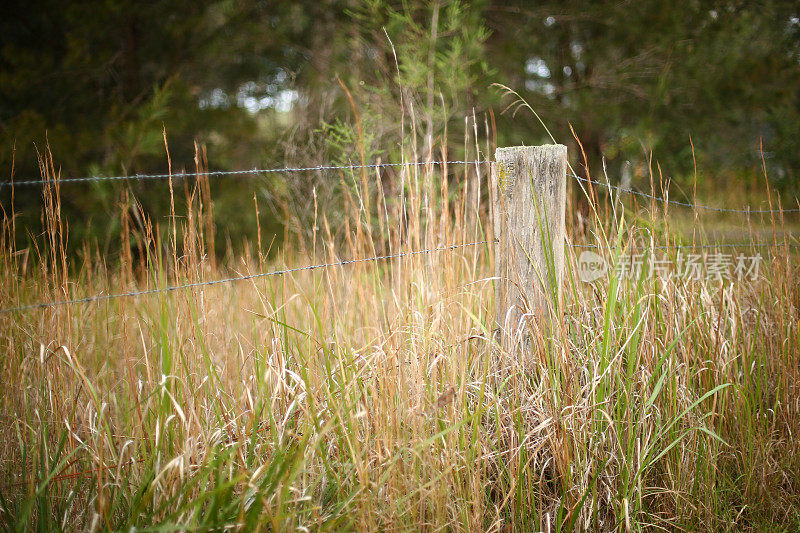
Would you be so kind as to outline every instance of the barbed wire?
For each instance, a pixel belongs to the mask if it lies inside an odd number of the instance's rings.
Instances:
[[[650,249],[655,250],[690,249],[732,248],[739,248],[752,247],[759,248],[775,246],[779,248],[783,247],[800,248],[800,243],[786,243],[780,242],[776,243],[768,242],[740,242],[738,243],[695,244],[656,246],[635,246],[626,248],[630,250],[646,250]],[[577,244],[567,243],[567,246],[572,248],[593,249],[604,248],[599,245]],[[608,249],[616,249],[616,246],[609,246]]]
[[[187,172],[107,176],[74,177],[49,180],[45,179],[17,181],[6,181],[0,182],[0,187],[7,186],[20,186],[43,185],[47,183],[72,183],[110,181],[141,180],[156,180],[181,179],[195,177],[211,177],[276,173],[305,172],[331,170],[348,170],[369,169],[389,167],[420,166],[433,165],[485,163],[487,161],[422,161],[418,162],[388,163],[379,163],[356,165],[326,165],[306,167],[256,168],[246,170]]]
[[[591,180],[568,172],[568,176],[572,177],[582,182],[598,185],[618,191],[632,194],[665,203],[696,209],[700,209],[727,213],[750,214],[773,214],[795,212],[800,212],[800,208],[784,209],[761,209],[757,210],[749,209],[738,209],[722,208],[700,204],[695,204],[666,199],[666,198],[656,196],[629,188],[621,187],[598,181]]]
[[[68,300],[32,304],[0,309],[0,314],[64,306],[85,303],[155,294],[241,281],[273,276],[279,276],[298,272],[390,259],[398,258],[442,251],[447,251],[486,244],[489,242],[485,240],[467,243],[451,245],[408,252],[402,252],[393,254],[326,263],[240,276],[201,282],[197,282],[136,291],[92,296]]]
[[[0,182],[0,188],[7,187],[42,185],[49,183],[63,184],[107,181],[184,179],[194,177],[211,177],[281,173],[322,171],[329,170],[351,170],[414,166],[437,165],[483,164],[489,162],[485,160],[456,160],[452,161],[422,161],[394,163],[377,163],[357,165],[325,165],[305,167],[259,168],[244,170],[189,172],[108,176],[75,177],[50,180],[42,180],[6,181]],[[659,202],[695,209],[699,209],[725,213],[750,214],[772,214],[800,212],[800,208],[782,209],[732,209],[678,201],[656,196],[630,188],[622,187],[599,181],[590,180],[573,173],[567,173],[567,175],[581,182],[597,185],[621,192],[628,193]]]

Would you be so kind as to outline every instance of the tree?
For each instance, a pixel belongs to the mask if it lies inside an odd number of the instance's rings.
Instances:
[[[166,0],[162,2],[67,2],[40,0],[32,2],[5,2],[0,9],[0,115],[0,167],[7,180],[13,165],[17,180],[38,177],[37,155],[50,148],[63,176],[164,172],[166,159],[163,133],[166,129],[175,170],[186,167],[192,170],[195,140],[207,146],[210,159],[216,168],[251,168],[263,163],[280,132],[281,103],[294,98],[293,76],[304,68],[314,52],[303,47],[316,32],[316,17],[333,3],[299,4],[292,2]],[[109,215],[116,210],[121,184],[103,183],[83,187],[78,194],[64,195],[65,212],[82,217]],[[40,201],[36,189],[17,189],[15,206],[29,228],[36,228]],[[165,194],[146,194],[146,186],[131,184],[153,217],[165,213]],[[76,241],[99,234],[83,234],[86,225],[73,225]],[[9,201],[7,190],[2,191],[4,204]],[[270,127],[263,127],[264,119],[271,117]]]
[[[754,167],[760,137],[779,148],[783,162],[774,161],[789,172],[792,165],[787,155],[800,145],[780,133],[798,122],[797,89],[800,85],[798,65],[798,12],[795,2],[769,1],[755,3],[726,1],[670,3],[653,0],[640,2],[540,2],[531,8],[527,2],[493,4],[486,12],[489,27],[495,31],[487,45],[492,51],[492,62],[506,84],[519,89],[563,143],[571,141],[570,123],[580,138],[594,176],[601,172],[603,155],[613,178],[623,160],[642,160],[652,151],[672,176],[679,179],[693,172],[692,138],[700,163],[715,176]],[[537,123],[528,128],[502,127],[500,136],[513,143],[508,134],[540,139],[545,136]]]
[[[193,168],[195,140],[206,146],[213,168],[235,169],[274,164],[397,158],[400,144],[415,141],[424,158],[438,142],[457,157],[469,133],[463,118],[477,116],[479,124],[504,107],[492,83],[499,82],[515,89],[530,103],[559,142],[570,144],[576,170],[598,177],[605,164],[613,181],[628,160],[643,174],[651,154],[676,181],[692,179],[694,164],[716,180],[758,174],[762,139],[769,176],[780,186],[796,189],[800,147],[800,12],[789,0],[664,2],[660,0],[587,2],[578,0],[530,2],[435,0],[361,0],[287,1],[167,0],[160,2],[13,0],[0,5],[0,169],[8,177],[13,160],[16,180],[37,176],[36,154],[49,146],[64,176],[164,171],[164,128],[167,134],[174,169]],[[65,211],[85,218],[113,214],[123,185],[110,183],[87,186],[65,197]],[[533,117],[494,114],[498,145],[549,142],[549,136]],[[243,216],[241,198],[251,198],[252,184],[219,179],[214,186],[218,212],[232,221]],[[37,228],[39,193],[18,189],[16,209],[27,217],[19,227]],[[152,194],[149,185],[133,185],[133,191],[155,217],[164,214],[168,203],[164,194]],[[298,181],[288,191],[298,196],[310,196],[311,188]],[[245,220],[227,225],[234,239],[245,234]],[[86,225],[73,225],[74,242],[100,233],[79,234]],[[418,117],[415,131],[403,118]],[[7,188],[0,199],[7,206]]]

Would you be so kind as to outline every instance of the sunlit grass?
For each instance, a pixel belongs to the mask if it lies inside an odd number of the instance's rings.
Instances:
[[[503,352],[495,337],[493,243],[488,202],[475,202],[476,182],[486,192],[490,179],[482,167],[459,171],[449,191],[439,168],[388,170],[380,187],[349,186],[374,181],[378,175],[341,178],[351,200],[343,215],[347,238],[336,238],[321,205],[314,220],[311,240],[289,239],[279,259],[268,260],[254,252],[221,266],[207,258],[213,236],[201,181],[186,202],[192,210],[152,248],[149,265],[125,257],[116,267],[89,260],[75,273],[64,256],[65,222],[59,219],[58,185],[45,187],[47,239],[21,270],[24,256],[11,243],[9,218],[4,219],[2,306],[50,301],[297,266],[485,240],[486,245],[168,293],[0,315],[2,429],[0,522],[10,529],[165,529],[554,531],[559,530],[791,530],[799,527],[800,457],[792,440],[798,432],[799,306],[796,253],[780,244],[766,248],[759,279],[727,280],[617,276],[613,270],[592,284],[580,280],[576,266],[579,249],[568,248],[561,315],[546,329],[532,320],[523,348]],[[603,210],[583,234],[570,234],[570,242],[600,245],[599,253],[610,263],[630,246],[690,241],[693,227],[708,235],[703,222],[643,212],[626,202],[627,210]],[[788,224],[769,224],[770,234],[784,235]],[[43,164],[43,176],[52,177],[52,165]]]

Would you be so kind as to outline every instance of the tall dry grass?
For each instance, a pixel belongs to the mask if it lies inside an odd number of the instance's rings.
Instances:
[[[556,531],[561,530],[790,530],[799,527],[800,455],[793,440],[800,430],[797,260],[781,233],[781,219],[771,221],[775,236],[757,280],[690,280],[680,276],[629,278],[610,273],[593,284],[581,282],[576,271],[577,248],[569,248],[560,319],[529,321],[527,341],[510,353],[502,351],[494,334],[490,182],[484,164],[465,167],[412,166],[339,175],[345,208],[330,214],[323,197],[314,196],[313,218],[286,221],[291,230],[277,258],[267,260],[261,242],[227,265],[213,262],[215,224],[207,180],[170,183],[167,194],[185,196],[188,210],[161,221],[135,222],[135,202],[130,197],[120,206],[126,250],[117,266],[88,250],[81,265],[71,265],[65,249],[69,225],[60,215],[61,186],[51,157],[42,160],[47,235],[34,250],[15,249],[13,206],[4,206],[0,296],[4,307],[161,287],[294,266],[413,251],[485,240],[485,245],[128,298],[0,314],[2,395],[0,521],[6,529],[163,529]],[[612,262],[638,245],[672,244],[686,237],[671,230],[672,216],[657,205],[640,210],[624,201],[599,202],[595,217],[571,242],[599,246],[598,252]]]

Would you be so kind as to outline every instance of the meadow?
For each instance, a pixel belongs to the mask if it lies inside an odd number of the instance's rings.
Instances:
[[[223,259],[212,254],[225,222],[215,220],[207,177],[152,183],[152,194],[171,195],[171,217],[136,225],[127,204],[116,213],[124,229],[120,257],[110,259],[89,242],[78,260],[66,253],[70,227],[82,222],[61,218],[60,201],[70,185],[58,183],[57,161],[41,159],[44,233],[18,249],[13,204],[4,205],[0,260],[2,309],[103,295],[153,290],[141,295],[0,313],[0,439],[0,524],[7,530],[516,531],[794,531],[800,528],[800,452],[793,439],[800,431],[800,292],[795,213],[719,215],[597,190],[588,192],[589,218],[577,219],[580,182],[569,180],[567,258],[561,306],[555,314],[526,322],[528,342],[505,351],[495,335],[492,188],[488,165],[416,165],[330,172],[342,195],[335,211],[316,193],[309,216],[287,210],[283,246],[271,249],[268,235]],[[680,266],[687,253],[763,256],[757,276],[680,276]],[[593,283],[582,281],[578,260],[588,248],[612,265],[639,251],[665,260],[668,275],[626,275],[612,267]],[[709,195],[707,204],[740,207],[742,196]],[[276,271],[290,272],[209,285],[204,282]],[[778,210],[772,194],[761,205]],[[394,257],[343,264],[347,259]],[[156,289],[190,284],[180,291]]]

